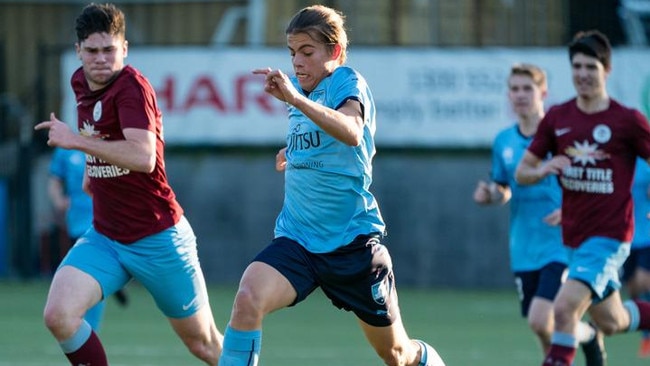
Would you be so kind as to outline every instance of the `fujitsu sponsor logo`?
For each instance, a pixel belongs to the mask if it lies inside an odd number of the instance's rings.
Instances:
[[[288,137],[288,143],[287,145],[288,151],[294,151],[305,150],[319,147],[321,144],[321,136],[320,131],[302,131],[302,124],[297,124],[292,130]]]

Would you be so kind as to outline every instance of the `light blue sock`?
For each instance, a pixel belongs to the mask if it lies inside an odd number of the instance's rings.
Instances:
[[[560,345],[560,346],[576,348],[578,347],[579,343],[575,336],[571,334],[559,332],[555,332],[552,334],[551,343],[553,344]]]
[[[92,333],[92,329],[88,322],[83,319],[80,328],[72,336],[64,341],[60,342],[60,346],[64,353],[71,353],[77,351],[88,339]]]
[[[219,362],[219,366],[257,366],[261,348],[262,330],[245,331],[241,331],[231,328],[229,324],[224,332],[223,350]]]
[[[638,330],[640,319],[640,312],[638,306],[631,300],[626,300],[623,304],[629,314],[630,318],[630,324],[628,328],[627,332],[634,332]]]

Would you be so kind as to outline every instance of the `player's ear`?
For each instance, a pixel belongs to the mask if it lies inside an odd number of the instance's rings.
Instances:
[[[128,55],[128,41],[126,40],[124,40],[123,45],[123,51],[124,57],[125,59]]]
[[[79,60],[83,59],[81,57],[80,51],[81,53],[81,48],[79,43],[77,42],[75,42],[75,51]]]
[[[334,45],[332,49],[332,60],[338,60],[342,53],[342,46],[338,43]]]

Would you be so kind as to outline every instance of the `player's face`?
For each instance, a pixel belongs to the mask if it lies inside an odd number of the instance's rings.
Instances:
[[[293,66],[295,74],[302,89],[306,91],[311,91],[317,86],[319,82],[330,74],[336,66],[336,60],[326,45],[320,42],[314,41],[307,33],[287,34],[287,44],[290,51]]]
[[[601,97],[605,95],[606,79],[609,72],[605,69],[603,65],[597,58],[586,55],[582,53],[576,53],[571,61],[572,71],[572,75],[574,87],[577,93],[578,97],[585,99],[591,99]]]
[[[127,54],[127,42],[121,37],[104,33],[93,33],[86,39],[81,42],[76,44],[76,51],[82,63],[85,76],[90,86],[91,90],[97,90],[104,87],[121,71],[124,66],[124,59]]]
[[[521,117],[529,116],[541,113],[543,110],[543,101],[545,94],[534,82],[532,78],[526,75],[520,75],[516,74],[511,76],[510,77],[508,83],[508,96],[514,113]]]

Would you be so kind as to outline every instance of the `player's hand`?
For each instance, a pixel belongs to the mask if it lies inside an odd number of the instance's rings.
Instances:
[[[276,162],[275,167],[278,172],[283,172],[286,168],[287,161],[286,156],[286,147],[285,147],[281,149],[280,149],[278,153],[276,155]]]
[[[491,195],[490,188],[489,184],[482,180],[477,183],[473,196],[474,201],[479,204],[489,204],[491,201]]]
[[[571,160],[567,156],[563,155],[555,155],[551,160],[546,161],[540,165],[540,173],[543,178],[549,175],[560,175],[564,168],[571,165]]]
[[[50,146],[56,146],[67,149],[74,148],[73,142],[77,135],[71,130],[67,124],[57,119],[54,113],[50,113],[50,120],[44,121],[36,125],[33,129],[37,130],[48,129],[48,139],[47,144]]]
[[[298,96],[297,91],[286,74],[279,70],[273,70],[269,67],[264,69],[256,69],[252,71],[253,74],[265,76],[264,90],[279,100],[293,105],[295,100]]]
[[[562,216],[561,209],[558,208],[543,218],[543,221],[547,224],[552,226],[556,226],[560,224]]]

